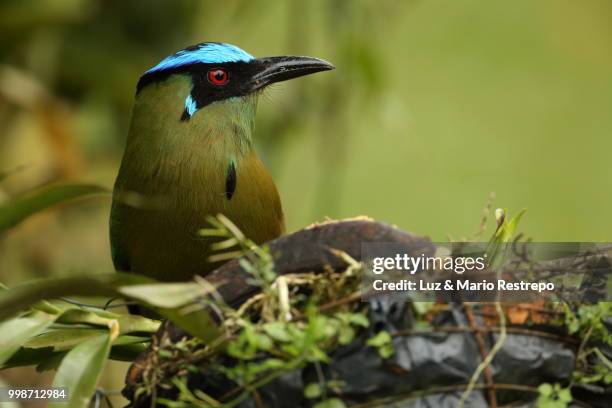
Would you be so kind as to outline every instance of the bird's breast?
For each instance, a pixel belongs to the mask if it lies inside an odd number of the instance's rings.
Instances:
[[[199,151],[183,154],[180,165],[170,158],[161,160],[146,171],[142,169],[135,170],[141,174],[129,176],[121,172],[130,172],[130,166],[122,166],[114,194],[112,230],[111,234],[125,249],[131,270],[162,280],[170,281],[190,279],[195,274],[204,275],[217,266],[208,262],[211,239],[199,235],[198,230],[209,227],[208,217],[221,213],[227,217],[250,239],[259,245],[282,234],[284,227],[283,215],[278,193],[272,179],[254,152],[237,157],[229,155],[210,155],[202,157]],[[130,195],[138,200],[129,200]]]

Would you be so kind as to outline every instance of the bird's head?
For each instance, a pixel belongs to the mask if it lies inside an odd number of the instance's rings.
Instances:
[[[201,109],[216,102],[238,97],[243,97],[258,92],[270,84],[334,68],[329,62],[316,58],[300,56],[285,56],[256,58],[236,46],[224,43],[207,42],[186,48],[166,58],[144,73],[138,82],[137,93],[155,83],[159,83],[177,75],[184,77],[191,81],[191,89],[185,97],[184,106],[180,119],[187,122]]]

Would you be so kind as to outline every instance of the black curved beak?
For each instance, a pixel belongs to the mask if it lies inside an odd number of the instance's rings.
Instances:
[[[252,83],[253,91],[260,89],[270,84],[287,80],[323,71],[331,70],[335,68],[331,63],[318,58],[299,56],[279,56],[277,57],[266,57],[255,60],[257,67],[257,71],[252,78]]]

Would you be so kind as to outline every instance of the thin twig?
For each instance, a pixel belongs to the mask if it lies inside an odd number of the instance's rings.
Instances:
[[[581,361],[584,348],[589,340],[595,326],[591,325],[585,335],[584,335],[583,339],[580,344],[577,352],[575,361],[578,363]],[[573,375],[572,378],[570,382],[570,388],[575,382],[575,378]]]
[[[137,304],[137,302],[125,302],[115,305],[111,305],[112,302],[119,298],[113,298],[108,301],[102,306],[90,304],[85,303],[77,301],[73,299],[65,297],[61,297],[60,300],[73,305],[85,308],[104,310]]]
[[[487,355],[486,345],[484,339],[475,319],[470,302],[467,302],[463,304],[466,317],[470,327],[473,331],[475,340],[477,344],[483,361],[486,359]],[[488,388],[494,384],[492,371],[490,367],[486,366],[484,369],[485,383],[489,386],[487,389],[488,398],[491,408],[497,408],[497,401],[494,387]]]
[[[491,192],[488,197],[484,207],[482,211],[482,215],[478,231],[470,239],[474,241],[481,237],[485,231],[488,223],[488,219],[490,214],[493,202],[496,196],[494,192]]]
[[[325,304],[319,307],[318,310],[321,312],[325,311],[354,302],[362,298],[362,290],[357,290],[359,291],[354,292],[348,296]]]
[[[478,379],[485,368],[490,365],[490,364],[497,353],[502,347],[507,337],[506,322],[505,314],[499,301],[494,303],[498,314],[501,328],[498,339],[487,356],[479,365],[474,372],[471,378],[467,388],[462,395],[458,407],[463,408],[465,402],[474,388]]]

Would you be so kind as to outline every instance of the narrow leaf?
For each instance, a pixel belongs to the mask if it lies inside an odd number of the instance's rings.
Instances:
[[[210,290],[195,282],[187,282],[185,283],[160,283],[128,286],[119,288],[119,292],[129,297],[143,301],[153,306],[163,308],[174,308],[184,306],[198,299],[210,294]]]
[[[346,408],[346,406],[343,401],[337,398],[331,398],[322,401],[316,404],[315,404],[313,408]]]
[[[199,310],[186,313],[183,312],[179,309],[159,309],[158,311],[166,318],[172,321],[192,335],[202,340],[207,344],[209,344],[214,340],[218,339],[221,333],[217,323],[213,319],[207,310]]]
[[[50,348],[54,351],[63,351],[68,350],[90,339],[99,337],[104,334],[108,333],[108,329],[92,329],[80,327],[81,328],[66,328],[51,330],[32,338],[23,345],[26,348],[36,349],[45,348]]]
[[[6,204],[0,206],[0,231],[13,227],[31,215],[59,203],[80,197],[107,192],[107,190],[99,186],[83,184],[55,184],[42,187],[34,190],[22,196],[16,198]]]
[[[119,323],[120,327],[120,334],[135,333],[147,333],[152,334],[157,332],[161,323],[159,320],[150,319],[142,316],[132,315],[122,315],[116,319]]]
[[[69,399],[68,403],[62,402],[54,402],[48,405],[51,408],[84,408],[88,407],[101,373],[110,352],[112,337],[108,332],[104,334],[85,341],[67,353],[60,365],[56,376],[53,383],[53,387],[64,387],[68,389],[69,395]]]
[[[99,314],[95,312],[84,309],[80,309],[74,308],[75,309],[70,309],[61,314],[56,321],[57,323],[74,324],[84,324],[96,326],[100,326],[107,327],[110,320],[117,320],[112,317],[101,316],[101,314],[107,314],[103,311]]]
[[[149,343],[143,342],[144,343],[126,344],[128,345],[113,346],[109,358],[113,360],[124,361],[132,363],[136,358],[148,349]]]
[[[35,348],[21,348],[4,364],[3,368],[37,365],[37,371],[43,371],[47,369],[56,369],[67,351],[53,351],[53,347]],[[130,336],[119,336],[113,343],[111,351],[110,358],[116,360],[133,362],[137,356],[146,350],[150,342],[150,337]]]
[[[50,319],[46,319],[39,317],[25,317],[21,318],[17,318],[0,323],[0,366],[2,366],[11,356],[17,352],[22,345],[32,337],[43,331],[53,321]]]
[[[85,324],[94,326],[107,327],[112,320],[119,321],[120,334],[133,333],[155,333],[159,327],[160,323],[159,321],[140,316],[120,314],[102,310],[78,309],[71,309],[64,312],[56,321],[57,323],[74,324]]]
[[[153,280],[139,275],[123,273],[112,273],[80,277],[52,278],[32,281],[12,287],[8,290],[0,291],[0,321],[7,319],[19,312],[27,309],[44,299],[52,299],[67,296],[114,296],[118,294],[116,287],[153,282]]]

